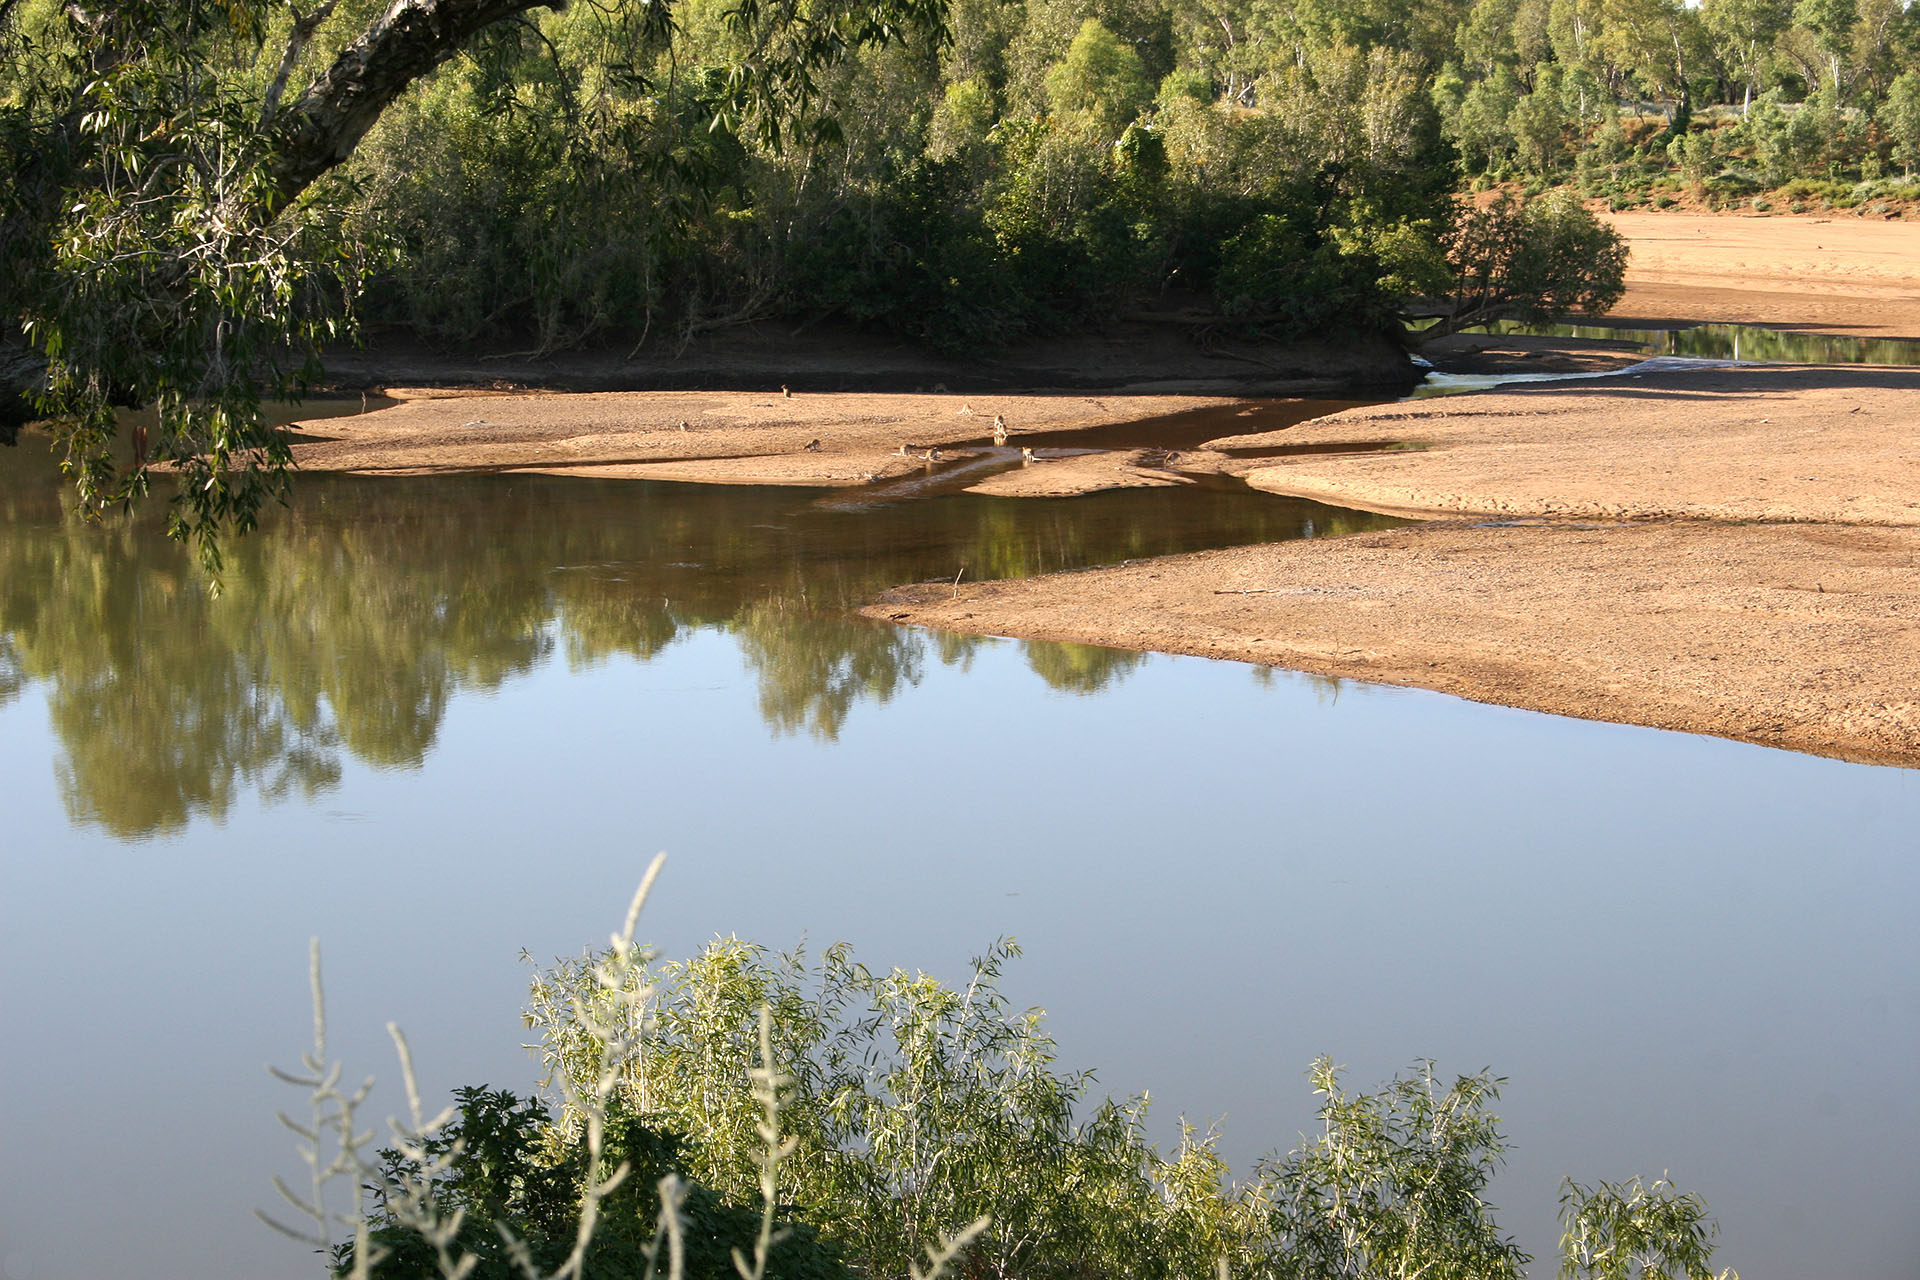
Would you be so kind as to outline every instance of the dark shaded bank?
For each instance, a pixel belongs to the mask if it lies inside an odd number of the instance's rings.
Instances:
[[[878,392],[1092,390],[1255,396],[1313,395],[1354,389],[1392,395],[1414,386],[1423,374],[1400,345],[1384,335],[1315,343],[1284,343],[1236,336],[1172,313],[1164,319],[1117,319],[1094,332],[1030,341],[980,360],[946,360],[903,340],[844,328],[759,324],[712,334],[682,348],[656,341],[635,353],[619,348],[538,355],[534,352],[449,350],[371,340],[365,349],[330,352],[326,362],[327,384],[334,391],[359,391],[404,385],[503,390],[527,388],[585,391],[719,390],[872,391]]]

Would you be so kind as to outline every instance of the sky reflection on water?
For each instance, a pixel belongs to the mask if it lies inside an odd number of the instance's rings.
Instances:
[[[1726,1228],[1723,1261],[1751,1276],[1909,1277],[1920,1254],[1920,1111],[1910,1086],[1920,1038],[1919,775],[1228,664],[927,636],[839,621],[838,607],[888,582],[947,573],[960,529],[978,563],[1038,568],[1194,540],[1193,503],[1129,509],[1118,544],[1078,507],[991,503],[932,530],[853,517],[838,549],[822,550],[806,496],[496,479],[309,483],[289,533],[246,545],[229,601],[210,609],[141,542],[48,522],[10,488],[0,682],[6,830],[0,997],[0,1268],[11,1278],[314,1274],[320,1269],[250,1219],[290,1144],[270,1113],[298,1101],[259,1068],[292,1060],[305,1040],[305,939],[323,937],[341,1054],[391,1080],[383,1021],[405,1024],[432,1085],[528,1085],[517,950],[550,957],[604,936],[654,850],[672,856],[648,933],[673,955],[729,931],[777,945],[848,938],[866,961],[951,975],[997,935],[1023,941],[1007,990],[1049,1008],[1065,1066],[1096,1066],[1105,1089],[1152,1092],[1163,1138],[1181,1113],[1222,1123],[1238,1166],[1310,1122],[1305,1066],[1331,1052],[1363,1087],[1424,1055],[1450,1073],[1490,1065],[1512,1079],[1501,1111],[1517,1149],[1495,1197],[1528,1248],[1550,1253],[1557,1178],[1671,1174],[1706,1196]],[[69,588],[58,595],[22,585],[42,564]]]

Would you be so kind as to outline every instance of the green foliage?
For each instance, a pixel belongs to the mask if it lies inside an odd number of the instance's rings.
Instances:
[[[1503,1082],[1485,1071],[1443,1085],[1428,1062],[1371,1094],[1347,1094],[1329,1059],[1312,1067],[1322,1132],[1286,1156],[1261,1160],[1248,1184],[1229,1186],[1212,1140],[1187,1130],[1171,1161],[1141,1137],[1144,1101],[1086,1107],[1089,1073],[1057,1074],[1038,1010],[1015,1013],[997,989],[1008,942],[978,960],[964,989],[915,973],[872,974],[837,945],[814,963],[722,938],[685,963],[659,964],[633,932],[663,858],[656,858],[611,944],[536,975],[529,1013],[562,1113],[503,1092],[466,1088],[440,1117],[425,1117],[405,1038],[392,1027],[411,1113],[374,1169],[361,1153],[369,1139],[355,1119],[368,1090],[341,1091],[342,1066],[328,1057],[318,943],[312,952],[315,1046],[283,1080],[310,1091],[311,1123],[288,1121],[314,1174],[309,1192],[276,1187],[323,1234],[266,1220],[292,1236],[324,1245],[337,1227],[353,1237],[332,1252],[340,1276],[723,1278],[728,1261],[740,1279],[842,1280],[850,1274],[936,1280],[964,1248],[968,1276],[1073,1280],[1110,1276],[1173,1280],[1212,1274],[1270,1280],[1517,1280],[1529,1258],[1498,1230],[1483,1194],[1506,1146],[1490,1108]],[[1570,1280],[1710,1280],[1711,1230],[1698,1197],[1632,1184],[1566,1185],[1563,1274]],[[327,1186],[343,1177],[357,1183],[349,1212],[329,1207]],[[758,1199],[757,1214],[728,1202]]]
[[[1420,1275],[1442,1280],[1518,1280],[1529,1257],[1499,1231],[1483,1194],[1505,1146],[1488,1105],[1497,1099],[1501,1080],[1483,1072],[1441,1085],[1428,1062],[1375,1093],[1352,1095],[1342,1091],[1335,1066],[1323,1057],[1310,1073],[1321,1099],[1322,1132],[1311,1145],[1259,1167],[1258,1180],[1266,1207],[1265,1235],[1258,1247],[1263,1273],[1279,1280],[1313,1280]]]
[[[519,1280],[524,1256],[545,1276],[563,1265],[575,1243],[577,1213],[586,1173],[584,1149],[556,1129],[544,1104],[503,1091],[467,1086],[455,1091],[455,1116],[420,1143],[418,1153],[384,1148],[369,1242],[375,1280],[438,1280],[439,1250],[394,1212],[421,1154],[439,1169],[428,1192],[441,1215],[458,1218],[458,1228],[444,1246],[451,1254],[472,1258],[471,1280]],[[760,1209],[727,1202],[707,1187],[686,1180],[685,1142],[629,1113],[616,1112],[608,1121],[601,1164],[628,1170],[619,1185],[600,1202],[598,1222],[584,1260],[588,1273],[609,1280],[640,1280],[658,1268],[663,1181],[670,1187],[681,1239],[679,1271],[685,1280],[739,1280],[733,1255],[751,1256],[760,1227]],[[848,1280],[851,1272],[807,1224],[779,1222],[766,1269],[767,1280]],[[342,1245],[333,1255],[336,1275],[351,1274],[356,1260],[352,1245]]]
[[[1169,1278],[1208,1274],[1229,1246],[1236,1210],[1219,1195],[1223,1167],[1209,1140],[1190,1138],[1173,1158],[1161,1157],[1142,1137],[1145,1101],[1102,1102],[1076,1120],[1092,1078],[1086,1073],[1057,1074],[1037,1011],[1014,1011],[997,988],[1001,965],[1017,951],[1007,943],[979,959],[967,985],[954,989],[918,973],[872,973],[837,946],[812,963],[727,938],[689,961],[659,968],[650,1031],[621,1085],[625,1104],[685,1136],[688,1172],[726,1196],[748,1195],[755,1179],[755,1103],[745,1085],[761,1009],[768,1010],[774,1063],[788,1083],[780,1120],[795,1147],[782,1168],[794,1214],[815,1226],[864,1274],[902,1275],[913,1257],[970,1221],[989,1214],[993,1223],[974,1245],[973,1262],[984,1274],[1043,1278],[1111,1274]],[[575,1010],[606,1000],[587,978],[595,961],[590,957],[561,964],[536,980],[530,1022],[542,1032],[545,1061],[556,1077],[582,1081],[600,1069],[600,1052]]]
[[[1519,99],[1509,114],[1508,124],[1519,158],[1527,169],[1535,173],[1546,174],[1560,167],[1567,156],[1571,122],[1558,88],[1558,68],[1548,65],[1536,70],[1534,91]]]
[[[812,962],[723,938],[692,959],[631,976],[647,993],[647,1033],[621,1077],[620,1102],[685,1140],[672,1148],[678,1167],[729,1197],[751,1194],[760,1139],[750,1078],[762,1042],[785,1085],[779,1119],[791,1148],[781,1167],[790,1213],[817,1228],[859,1275],[900,1275],[919,1246],[984,1213],[993,1220],[973,1244],[969,1274],[1002,1277],[1187,1277],[1226,1273],[1266,1280],[1370,1280],[1420,1275],[1445,1280],[1519,1280],[1530,1259],[1497,1225],[1485,1192],[1507,1146],[1492,1108],[1504,1082],[1486,1071],[1443,1081],[1429,1062],[1369,1093],[1347,1092],[1329,1059],[1313,1064],[1320,1132],[1286,1155],[1263,1158],[1245,1183],[1230,1184],[1210,1136],[1187,1130],[1175,1155],[1165,1158],[1141,1136],[1144,1101],[1091,1103],[1089,1073],[1057,1073],[1038,1011],[1014,1012],[997,989],[1002,963],[1017,952],[1005,943],[979,961],[965,987],[950,987],[919,973],[872,974],[839,945]],[[1679,1196],[1668,1184],[1581,1187],[1568,1182],[1564,1271],[1569,1280],[1710,1280],[1711,1229],[1698,1196]],[[589,1030],[602,1004],[628,998],[593,982],[605,961],[589,954],[538,975],[528,1021],[541,1032],[545,1064],[573,1092],[603,1069],[604,1053]]]
[[[1139,56],[1096,19],[1088,17],[1068,49],[1065,58],[1046,75],[1048,99],[1055,111],[1066,115],[1094,134],[1112,141],[1150,99],[1154,93]]]
[[[1714,1229],[1703,1200],[1696,1193],[1682,1193],[1663,1178],[1644,1185],[1639,1177],[1617,1184],[1599,1182],[1590,1187],[1566,1179],[1561,1196],[1563,1229],[1561,1277],[1565,1280],[1738,1280],[1731,1270],[1715,1273],[1711,1265]]]
[[[1291,337],[1359,332],[1369,325],[1378,326],[1393,309],[1394,301],[1377,288],[1383,274],[1368,254],[1344,252],[1339,244],[1317,238],[1299,219],[1267,214],[1224,244],[1216,289],[1225,313]]]
[[[1892,141],[1892,158],[1907,176],[1912,175],[1916,162],[1920,162],[1920,71],[1906,71],[1893,81],[1878,117]]]
[[[58,212],[17,206],[9,238],[20,241],[37,232],[9,317],[48,359],[41,411],[57,420],[64,470],[75,480],[83,510],[94,513],[144,497],[156,469],[178,477],[169,533],[195,543],[209,572],[218,572],[220,530],[252,528],[263,504],[281,496],[288,457],[285,442],[264,417],[262,399],[296,397],[316,371],[319,347],[348,331],[352,300],[370,260],[340,229],[338,207],[314,202],[282,215],[272,164],[275,147],[252,86],[212,77],[209,63],[259,46],[260,13],[241,5],[211,23],[192,5],[133,6],[90,34],[103,43],[72,46],[42,72],[72,82],[74,131],[57,188]],[[123,468],[113,451],[122,406],[152,406],[152,420],[132,428],[132,461]]]

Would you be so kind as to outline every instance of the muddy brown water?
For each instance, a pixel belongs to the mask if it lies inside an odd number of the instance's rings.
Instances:
[[[1178,1115],[1219,1121],[1238,1169],[1312,1124],[1304,1068],[1329,1052],[1362,1088],[1427,1055],[1446,1073],[1491,1066],[1511,1078],[1500,1111],[1516,1147],[1493,1195],[1524,1246],[1551,1256],[1558,1180],[1662,1173],[1705,1195],[1723,1226],[1721,1262],[1751,1274],[1906,1277],[1920,1252],[1911,1063],[1920,1047],[1920,859],[1920,775],[1230,664],[905,631],[848,618],[846,607],[900,581],[1039,573],[1261,539],[1331,535],[1393,522],[1224,486],[1015,501],[954,493],[863,506],[814,491],[510,476],[300,479],[293,506],[230,551],[228,594],[218,602],[149,516],[93,528],[70,519],[30,447],[0,454],[1,965],[12,978],[0,1007],[0,1276],[20,1278],[314,1274],[314,1260],[254,1223],[271,1172],[295,1174],[275,1111],[300,1101],[260,1070],[304,1044],[306,939],[325,944],[337,1047],[355,1073],[394,1079],[384,1021],[406,1025],[431,1086],[531,1087],[537,1070],[520,1048],[521,949],[552,957],[604,937],[653,851],[671,854],[648,932],[671,955],[729,931],[779,947],[849,938],[867,961],[953,976],[999,935],[1026,945],[1006,984],[1017,1003],[1047,1005],[1064,1067],[1098,1067],[1100,1089],[1155,1094],[1155,1136],[1170,1142]],[[1178,448],[1222,434],[1219,418],[1128,429],[1100,446]],[[1284,426],[1278,409],[1233,418],[1240,432]]]

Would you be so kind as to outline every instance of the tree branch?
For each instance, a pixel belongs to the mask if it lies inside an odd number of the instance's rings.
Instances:
[[[341,52],[332,65],[312,82],[281,118],[281,153],[273,166],[275,200],[267,214],[277,213],[326,172],[345,161],[386,108],[415,81],[457,54],[473,36],[492,24],[535,8],[558,7],[565,0],[395,0],[369,30]]]
[[[301,15],[298,9],[290,3],[288,7],[293,17],[293,26],[276,73],[263,99],[260,117],[262,127],[270,123],[278,109],[288,78],[304,53],[313,36],[337,6],[339,0],[328,0],[311,14]]]

